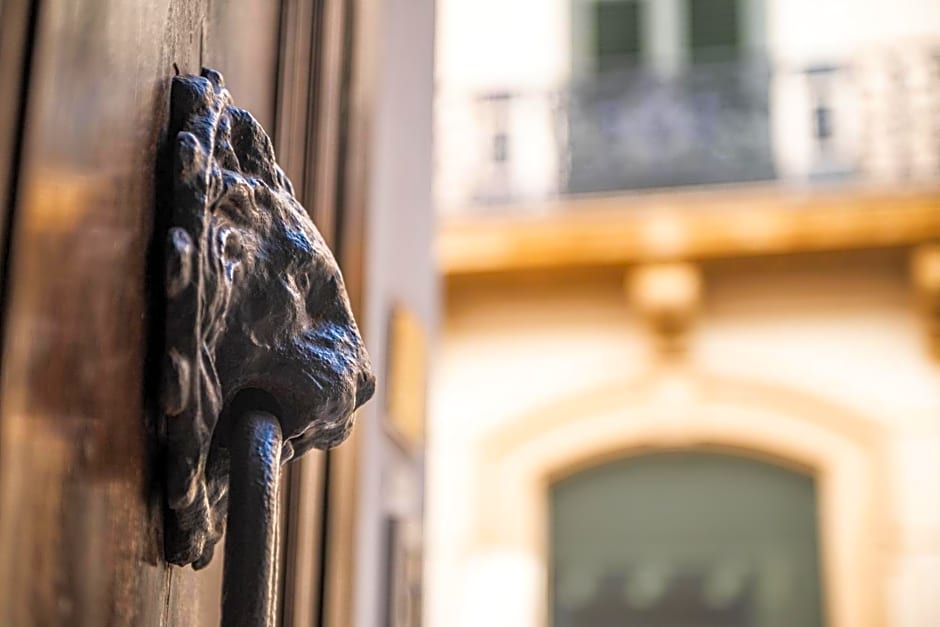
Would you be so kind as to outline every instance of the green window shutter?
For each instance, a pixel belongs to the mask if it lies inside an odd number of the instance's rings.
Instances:
[[[733,60],[738,57],[741,45],[739,0],[689,0],[689,43],[693,62],[709,62]]]
[[[596,71],[601,72],[629,68],[636,64],[641,50],[640,4],[632,0],[600,0],[593,5],[594,35],[594,51],[596,62]]]

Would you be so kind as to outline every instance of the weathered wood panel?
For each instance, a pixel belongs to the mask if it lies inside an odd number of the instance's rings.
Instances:
[[[13,200],[11,192],[16,172],[21,109],[24,97],[22,79],[27,70],[30,55],[33,0],[0,0],[0,94],[4,94],[0,101],[0,303],[3,297],[3,271],[6,254],[8,220],[10,206]]]
[[[154,217],[155,165],[168,111],[167,96],[174,63],[185,73],[211,62],[233,78],[240,102],[252,103],[265,123],[272,126],[279,15],[273,4],[257,0],[229,1],[52,0],[40,3],[11,250],[0,386],[0,624],[6,626],[201,625],[200,606],[215,606],[192,570],[167,567],[161,559],[161,495],[154,475],[152,377],[148,377],[147,255]]]

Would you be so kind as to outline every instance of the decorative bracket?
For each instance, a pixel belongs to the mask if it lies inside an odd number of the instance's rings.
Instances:
[[[168,562],[200,568],[208,564],[225,525],[228,496],[231,418],[244,411],[261,410],[277,417],[283,437],[280,459],[286,462],[312,448],[326,449],[340,444],[351,432],[353,411],[372,396],[375,385],[370,363],[354,319],[337,262],[308,215],[293,195],[292,185],[277,164],[270,138],[247,111],[234,107],[220,73],[204,68],[199,76],[177,76],[172,82],[169,139],[171,190],[165,253],[166,341],[162,406],[165,417],[167,519],[165,549]]]

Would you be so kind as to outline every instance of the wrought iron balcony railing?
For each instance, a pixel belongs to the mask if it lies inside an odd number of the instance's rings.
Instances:
[[[442,94],[438,103],[438,197],[444,212],[476,211],[554,199],[570,195],[767,181],[777,185],[810,185],[825,181],[901,184],[910,181],[940,181],[940,46],[915,49],[884,51],[832,64],[791,64],[751,58],[732,62],[693,65],[670,76],[644,69],[608,73],[545,92],[496,92],[468,97]]]

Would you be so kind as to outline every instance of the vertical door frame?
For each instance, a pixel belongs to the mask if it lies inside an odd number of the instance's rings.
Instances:
[[[334,78],[340,100],[336,109],[338,115],[330,120],[337,130],[336,144],[339,148],[339,160],[332,172],[336,180],[335,196],[329,198],[338,208],[337,215],[335,251],[343,272],[353,311],[359,320],[364,320],[366,285],[365,265],[368,246],[366,228],[371,156],[371,124],[374,100],[376,43],[379,32],[379,13],[382,3],[378,0],[324,0],[342,15],[333,24],[339,72]],[[360,426],[343,446],[327,454],[326,481],[326,514],[323,538],[322,627],[352,627],[355,623],[357,537],[361,515],[357,506],[360,478],[362,431]],[[331,138],[324,138],[328,150]]]
[[[0,66],[3,70],[0,74],[0,94],[6,94],[0,101],[0,304],[3,303],[6,280],[6,269],[15,195],[19,156],[21,149],[26,107],[27,87],[36,19],[36,0],[0,0]],[[2,316],[0,316],[0,328],[2,328]],[[0,306],[0,313],[5,308]]]
[[[365,218],[368,166],[368,143],[372,77],[371,51],[374,14],[378,3],[373,0],[282,0],[280,49],[275,132],[275,144],[281,164],[294,184],[296,194],[335,253],[342,270],[354,312],[361,320],[364,294]],[[341,448],[328,453],[312,452],[288,468],[282,493],[281,540],[280,624],[284,627],[348,627],[352,619],[356,516],[355,501],[359,442],[355,432]]]
[[[318,94],[315,76],[319,19],[318,11],[323,4],[317,0],[281,0],[280,43],[276,95],[274,141],[280,164],[293,183],[296,196],[308,210],[327,242],[332,245],[332,234],[324,224],[324,214],[333,207],[319,208],[315,205],[312,191],[317,183],[309,177],[308,152],[317,125],[312,111]],[[284,469],[280,495],[279,548],[278,624],[284,627],[312,627],[318,623],[323,502],[322,493],[324,458],[320,452],[313,452]]]

